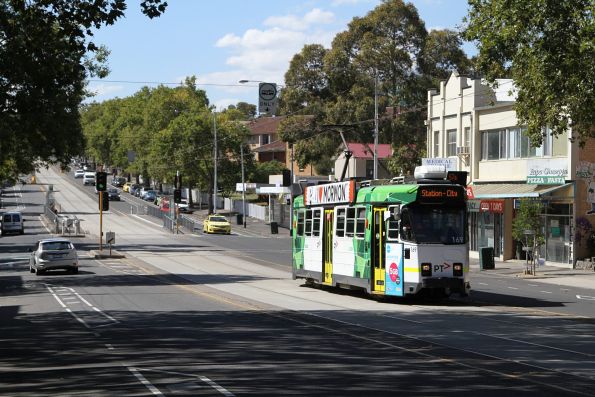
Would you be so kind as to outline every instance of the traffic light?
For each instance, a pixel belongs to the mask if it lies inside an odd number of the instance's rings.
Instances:
[[[100,195],[99,203],[99,207],[100,211],[108,211],[109,209],[109,195],[105,192],[101,192]]]
[[[285,168],[282,172],[283,181],[282,185],[285,187],[291,186],[291,174],[290,170],[286,169]]]
[[[105,172],[96,172],[96,190],[99,191],[106,191],[107,185],[107,173]]]
[[[175,189],[174,192],[174,203],[178,204],[181,203],[182,198],[181,194],[181,190],[179,189]]]
[[[174,186],[176,190],[180,190],[182,186],[182,175],[180,174],[176,174],[175,179]]]

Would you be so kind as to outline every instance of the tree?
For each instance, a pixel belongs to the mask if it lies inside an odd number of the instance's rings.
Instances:
[[[93,29],[112,24],[123,15],[126,5],[125,0],[79,0],[75,2],[59,0],[5,0],[0,7],[0,167],[3,173],[9,171],[15,173],[32,171],[39,163],[68,163],[73,156],[82,154],[84,145],[78,108],[85,96],[85,78],[96,75],[102,78],[108,70],[101,65],[107,54],[106,50],[95,45],[89,38],[93,36]],[[142,0],[141,6],[144,13],[151,18],[159,16],[168,4],[161,0]]]
[[[269,175],[278,175],[282,173],[285,168],[285,164],[275,160],[260,163],[256,163],[252,171],[249,175],[248,180],[254,183],[258,183],[269,184]]]
[[[477,41],[479,49],[476,66],[492,83],[498,78],[509,76],[514,80],[518,93],[515,108],[519,122],[526,125],[533,144],[541,144],[543,136],[542,127],[550,126],[554,135],[565,133],[569,127],[573,129],[573,135],[581,144],[594,135],[595,99],[594,87],[595,75],[595,40],[595,23],[593,18],[595,6],[592,0],[526,1],[513,2],[506,0],[469,0],[470,7],[464,31],[464,39]]]
[[[512,235],[514,239],[520,242],[524,246],[531,251],[531,272],[535,275],[535,254],[540,245],[545,244],[545,237],[543,231],[542,219],[541,215],[543,212],[541,201],[524,198],[520,200],[520,206],[513,221],[512,228]]]
[[[465,67],[469,62],[460,48],[461,42],[452,31],[444,31],[428,34],[414,6],[401,0],[384,0],[381,4],[365,16],[354,18],[349,24],[348,29],[335,37],[329,50],[317,45],[307,45],[291,60],[289,68],[285,75],[287,86],[282,92],[280,101],[282,113],[308,115],[314,118],[306,124],[298,117],[289,117],[280,126],[280,136],[285,142],[295,143],[296,158],[301,167],[311,163],[318,170],[329,172],[331,160],[341,149],[340,130],[348,141],[368,143],[373,141],[375,110],[375,90],[378,94],[379,126],[379,139],[381,143],[391,143],[395,149],[411,143],[423,151],[425,144],[424,108],[427,98],[426,90],[437,85],[437,80],[454,67]],[[410,168],[416,164],[411,163],[405,168]]]

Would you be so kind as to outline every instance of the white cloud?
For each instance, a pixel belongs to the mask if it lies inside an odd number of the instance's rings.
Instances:
[[[295,15],[279,16],[273,16],[268,18],[264,21],[264,25],[283,29],[296,30],[300,31],[307,30],[310,26],[318,24],[329,24],[334,22],[335,18],[334,14],[332,12],[324,11],[318,8],[314,8],[302,17],[299,17]]]
[[[359,3],[363,3],[370,2],[370,0],[333,0],[331,4],[331,5],[337,7],[335,6],[350,5],[354,5]]]
[[[98,97],[107,96],[107,95],[112,96],[111,94],[119,92],[125,88],[121,85],[118,85],[102,83],[98,84],[93,84],[89,86],[89,91],[93,92],[96,96],[92,99],[98,100]]]

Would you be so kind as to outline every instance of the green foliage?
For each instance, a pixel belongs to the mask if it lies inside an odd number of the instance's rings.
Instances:
[[[86,105],[82,110],[83,127],[87,141],[87,152],[101,163],[122,168],[126,171],[163,183],[171,183],[177,170],[183,175],[185,185],[192,187],[199,186],[202,190],[213,191],[214,183],[214,121],[217,116],[218,170],[218,188],[223,189],[224,195],[228,195],[235,190],[235,184],[239,179],[241,165],[240,147],[246,140],[249,131],[237,120],[240,114],[235,108],[216,114],[208,107],[208,100],[204,91],[197,89],[194,77],[187,79],[183,86],[173,88],[162,86],[142,89],[130,97]],[[248,147],[244,144],[246,170],[250,171],[254,163]],[[128,151],[134,152],[135,158],[129,164]]]
[[[256,163],[254,167],[247,180],[254,183],[262,183],[269,184],[269,175],[280,175],[285,168],[285,165],[278,161],[274,160],[261,163]]]
[[[518,94],[515,109],[520,123],[528,125],[528,133],[533,143],[537,145],[542,142],[542,127],[549,126],[555,135],[564,134],[570,126],[574,135],[581,143],[593,135],[595,111],[595,96],[593,92],[595,77],[595,24],[594,20],[595,4],[592,0],[570,0],[548,1],[531,0],[521,1],[495,0],[469,0],[470,9],[464,34],[465,39],[478,42],[479,51],[476,67],[491,81],[507,75],[514,79]]]
[[[328,171],[330,159],[339,152],[342,143],[339,132],[343,133],[347,141],[370,143],[373,139],[375,106],[374,102],[375,84],[378,95],[379,123],[379,139],[381,143],[390,143],[397,148],[407,144],[415,144],[422,152],[425,145],[424,111],[427,89],[436,87],[439,79],[446,77],[455,67],[467,72],[470,63],[461,49],[461,41],[453,31],[438,31],[428,34],[414,6],[401,0],[385,0],[364,17],[353,18],[346,31],[339,33],[328,50],[319,45],[306,45],[291,61],[285,76],[287,87],[281,91],[281,112],[290,115],[309,115],[313,118],[305,122],[301,117],[289,117],[280,126],[280,138],[287,142],[295,142],[296,158],[301,167],[311,163],[317,169]],[[389,107],[403,111],[393,118],[384,111]],[[418,163],[403,166],[408,170]]]
[[[420,151],[420,147],[415,144],[407,144],[398,148],[387,162],[387,169],[394,175],[413,175],[415,165],[421,163],[421,159],[425,153]]]
[[[104,63],[108,53],[105,48],[96,46],[89,38],[93,35],[93,29],[100,28],[103,24],[110,25],[123,16],[127,4],[122,0],[79,0],[75,2],[59,0],[2,1],[0,8],[0,161],[1,173],[29,172],[43,163],[68,163],[73,156],[82,154],[84,145],[78,108],[85,96],[85,78],[92,76],[105,76],[108,70]],[[150,17],[156,17],[164,11],[167,3],[161,0],[143,0],[141,4],[143,12]]]
[[[520,201],[520,206],[513,221],[512,228],[512,235],[514,239],[526,244],[525,231],[531,231],[535,233],[536,246],[542,245],[545,241],[545,237],[543,233],[543,228],[542,219],[543,207],[540,201],[532,199],[522,198]],[[529,242],[530,246],[533,242],[532,240]]]

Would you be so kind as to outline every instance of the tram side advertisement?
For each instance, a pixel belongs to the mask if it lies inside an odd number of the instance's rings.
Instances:
[[[404,280],[403,267],[403,243],[386,243],[385,266],[385,295],[404,297],[404,291],[403,284]]]

